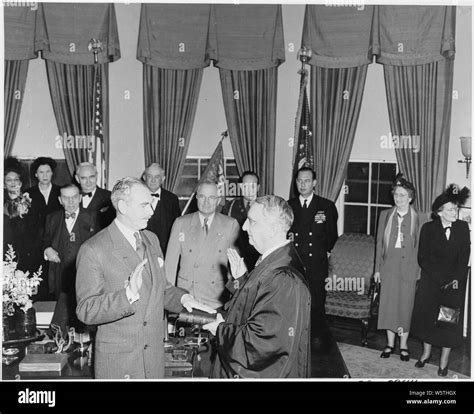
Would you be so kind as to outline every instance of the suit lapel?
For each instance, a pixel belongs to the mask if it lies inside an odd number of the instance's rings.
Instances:
[[[127,240],[123,235],[118,228],[114,222],[108,227],[113,243],[112,252],[113,256],[123,264],[123,266],[127,268],[130,273],[134,272],[133,271],[140,262],[140,259],[136,252]]]

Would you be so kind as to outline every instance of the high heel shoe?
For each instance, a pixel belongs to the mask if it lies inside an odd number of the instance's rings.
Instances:
[[[444,368],[439,367],[438,370],[438,376],[445,377],[447,376],[448,370],[448,366],[447,366]]]
[[[382,358],[389,358],[392,353],[394,349],[394,347],[386,345],[381,355],[379,356]],[[389,349],[389,351],[385,351],[385,349]]]
[[[431,358],[431,354],[429,357],[424,360],[419,359],[415,364],[415,367],[419,368],[423,368],[427,362],[428,364]]]

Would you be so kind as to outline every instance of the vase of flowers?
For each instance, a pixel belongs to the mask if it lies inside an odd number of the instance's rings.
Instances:
[[[3,340],[23,338],[33,336],[36,330],[36,319],[31,296],[36,293],[39,285],[42,280],[40,276],[42,272],[41,266],[31,277],[29,272],[24,272],[17,269],[16,254],[10,244],[8,250],[5,255],[5,259],[3,265],[3,317],[2,321],[3,335]]]

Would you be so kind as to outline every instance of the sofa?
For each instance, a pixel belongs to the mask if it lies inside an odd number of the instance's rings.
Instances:
[[[360,320],[361,326],[361,342],[363,346],[367,346],[367,335],[371,321],[369,289],[374,270],[375,248],[375,238],[370,235],[355,233],[346,233],[339,237],[332,251],[329,261],[329,271],[325,286],[327,292],[325,307],[326,315],[349,318]]]

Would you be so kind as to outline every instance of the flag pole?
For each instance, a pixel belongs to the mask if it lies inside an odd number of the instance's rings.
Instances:
[[[297,145],[296,141],[299,134],[300,123],[302,111],[304,94],[308,81],[308,73],[305,66],[311,56],[311,51],[304,46],[298,51],[298,57],[301,61],[301,69],[297,72],[301,75],[300,80],[300,88],[297,109],[296,117],[295,122],[295,131],[293,141],[293,160],[295,157],[297,149]]]

